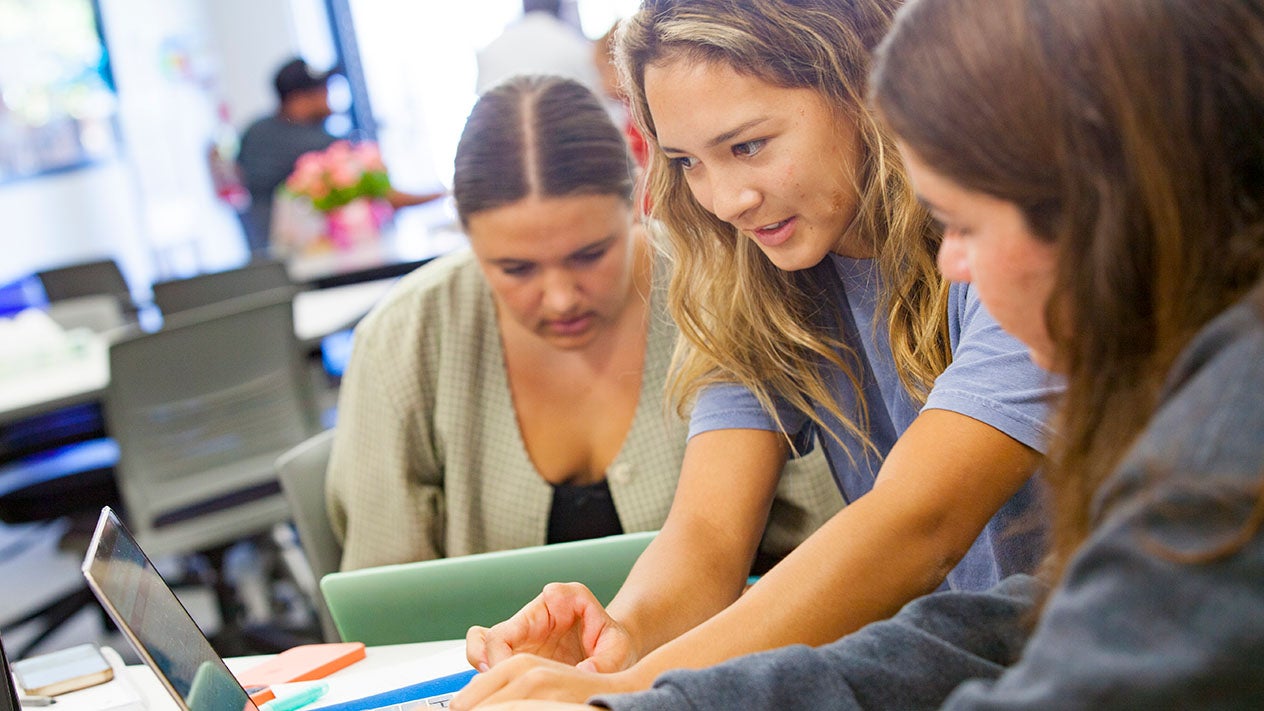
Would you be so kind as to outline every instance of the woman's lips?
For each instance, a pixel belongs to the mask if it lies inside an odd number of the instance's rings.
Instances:
[[[762,245],[770,248],[779,246],[788,240],[792,236],[798,218],[791,217],[785,220],[752,230],[753,237]]]
[[[583,333],[589,327],[594,317],[590,314],[572,319],[560,320],[551,320],[546,323],[550,331],[558,335],[577,335]]]

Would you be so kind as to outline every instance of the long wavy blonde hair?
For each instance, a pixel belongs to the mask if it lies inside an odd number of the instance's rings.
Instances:
[[[653,219],[665,229],[657,230],[673,266],[668,295],[670,311],[683,336],[676,350],[669,389],[682,412],[705,385],[735,381],[751,389],[771,413],[774,397],[782,399],[838,438],[813,408],[821,405],[859,440],[872,448],[853,347],[836,338],[839,306],[829,300],[810,270],[786,272],[773,265],[749,238],[698,205],[680,172],[657,148],[657,132],[646,99],[644,79],[646,67],[675,60],[721,62],[738,72],[779,87],[812,89],[825,98],[839,120],[855,125],[861,146],[859,165],[837,167],[852,173],[860,200],[851,230],[876,254],[882,279],[885,316],[897,371],[906,389],[920,402],[951,359],[947,327],[947,286],[934,265],[940,237],[924,209],[916,201],[890,136],[864,106],[872,51],[890,25],[898,0],[647,0],[636,14],[619,24],[615,56],[633,116],[651,144],[647,186]],[[842,370],[857,388],[858,419],[842,413],[824,378],[823,366],[829,362]]]

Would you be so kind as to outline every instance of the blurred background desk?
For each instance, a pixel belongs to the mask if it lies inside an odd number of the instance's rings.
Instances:
[[[291,256],[285,260],[290,279],[295,283],[310,289],[322,289],[401,276],[436,257],[467,245],[467,239],[457,224],[435,224],[435,216],[423,207],[397,211],[393,224],[378,241],[361,244],[350,250],[324,252],[317,254]]]
[[[99,402],[110,380],[108,360],[108,338],[100,335],[85,336],[83,348],[72,357],[18,374],[0,376],[0,427],[21,420],[76,405]],[[309,349],[317,347],[323,337],[354,326],[388,291],[397,279],[381,279],[331,288],[299,292],[294,299],[294,331],[301,345]],[[0,464],[5,459],[0,453]]]

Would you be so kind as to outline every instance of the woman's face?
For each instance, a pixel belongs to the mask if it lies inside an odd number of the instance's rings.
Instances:
[[[753,240],[776,267],[790,271],[815,266],[831,251],[850,256],[869,256],[851,239],[842,239],[854,217],[858,200],[854,177],[859,151],[854,127],[841,119],[815,90],[781,88],[735,71],[727,63],[670,60],[645,68],[645,94],[663,152],[682,172],[697,203]]]
[[[579,349],[591,343],[616,322],[632,298],[641,298],[633,288],[638,251],[631,231],[632,211],[625,200],[610,195],[587,195],[552,198],[530,197],[508,205],[476,213],[467,219],[467,234],[493,294],[501,315],[557,348],[565,350]]]
[[[906,167],[918,195],[943,227],[944,236],[938,255],[938,267],[945,277],[953,281],[972,283],[984,305],[1001,326],[1027,346],[1035,363],[1046,369],[1052,369],[1054,352],[1047,325],[1046,308],[1052,296],[1056,265],[1056,252],[1053,246],[1032,233],[1021,211],[1015,204],[984,193],[969,190],[934,171],[906,146],[900,145]]]

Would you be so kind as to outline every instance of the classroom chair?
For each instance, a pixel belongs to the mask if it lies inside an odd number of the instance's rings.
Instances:
[[[105,396],[105,426],[119,446],[118,482],[127,523],[145,549],[154,557],[202,552],[220,572],[216,577],[225,626],[234,624],[235,600],[222,575],[223,553],[235,542],[268,531],[274,524],[289,520],[289,507],[283,498],[274,465],[278,456],[316,432],[316,418],[293,329],[292,291],[281,289],[230,300],[168,318],[161,330],[112,343],[109,353],[111,380]]]
[[[317,582],[326,575],[339,570],[342,553],[342,548],[329,523],[325,498],[326,471],[335,430],[329,429],[314,436],[281,455],[275,465],[284,495],[289,504],[293,521],[297,529],[299,540],[311,578],[303,584],[321,623],[322,634],[326,641],[337,642],[340,638]]]
[[[192,277],[155,282],[152,286],[154,303],[164,315],[168,316],[242,296],[284,287],[292,287],[291,282],[283,262],[271,259],[260,259],[238,268],[197,275]]]
[[[131,295],[129,286],[116,261],[110,257],[65,265],[38,271],[36,275],[50,304],[65,300],[98,295],[108,295],[116,301],[126,322],[136,322],[138,309]]]

